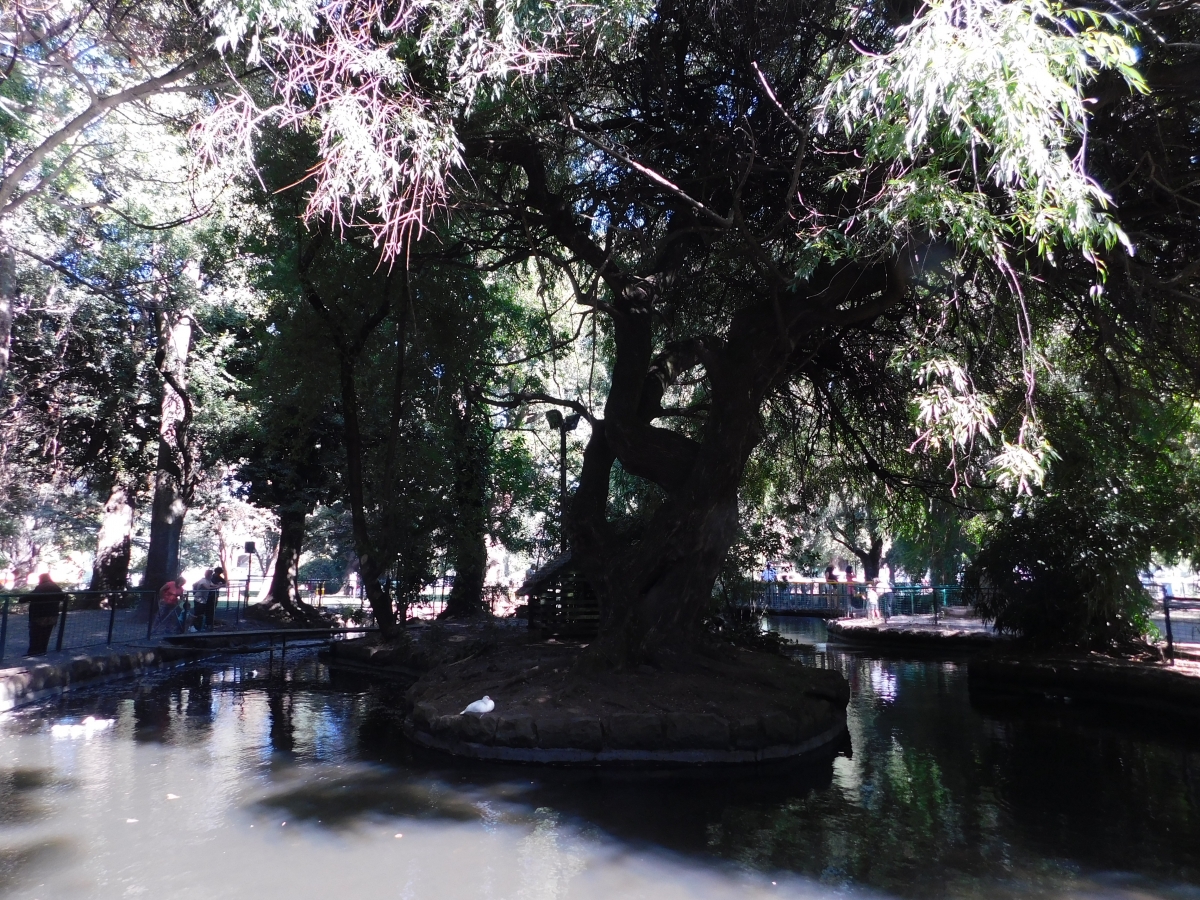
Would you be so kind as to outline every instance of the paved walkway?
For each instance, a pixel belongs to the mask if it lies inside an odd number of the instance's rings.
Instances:
[[[64,650],[102,646],[109,643],[109,628],[112,627],[111,641],[115,644],[146,639],[147,625],[144,612],[131,609],[112,612],[108,610],[72,610],[68,613],[62,644]],[[0,648],[0,659],[8,662],[24,656],[28,648],[29,634],[28,626],[29,618],[24,608],[18,612],[9,612],[4,643]],[[50,640],[51,651],[57,646],[57,624]]]

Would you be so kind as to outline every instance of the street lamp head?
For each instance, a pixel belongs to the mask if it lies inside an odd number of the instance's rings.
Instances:
[[[575,413],[563,419],[563,428],[567,431],[574,431],[578,424],[581,418],[579,413]]]
[[[561,411],[555,409],[551,409],[544,414],[550,427],[554,429],[561,429],[563,426],[563,417]]]

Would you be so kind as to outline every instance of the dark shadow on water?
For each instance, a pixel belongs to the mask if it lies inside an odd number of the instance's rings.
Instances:
[[[74,850],[68,842],[60,840],[45,840],[10,848],[0,848],[0,896],[10,893],[36,876],[39,871],[44,871],[55,866],[61,866],[74,854]]]
[[[35,821],[42,816],[42,809],[37,797],[39,791],[54,784],[57,780],[54,772],[47,768],[17,768],[9,770],[0,770],[0,827],[10,827]]]
[[[468,821],[496,817],[513,824],[528,822],[537,809],[551,808],[576,823],[600,829],[618,839],[637,844],[654,844],[676,852],[705,852],[711,839],[710,824],[729,806],[786,802],[829,787],[832,780],[832,760],[747,767],[698,768],[628,768],[610,769],[499,764],[460,760],[410,744],[400,732],[401,716],[391,707],[375,705],[358,726],[357,756],[371,764],[370,768],[330,779],[323,778],[272,794],[258,802],[261,807],[286,812],[288,820],[319,822],[330,827],[345,827],[364,819],[392,816]]]

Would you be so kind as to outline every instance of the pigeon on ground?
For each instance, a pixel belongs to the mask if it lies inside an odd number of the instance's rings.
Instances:
[[[461,714],[466,714],[470,713],[481,714],[488,713],[494,710],[495,706],[494,702],[490,697],[485,695],[482,699],[472,702],[463,710]]]

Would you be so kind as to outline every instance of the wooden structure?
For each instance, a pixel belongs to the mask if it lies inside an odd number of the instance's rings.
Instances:
[[[528,621],[531,630],[539,630],[543,635],[579,638],[592,638],[598,633],[600,614],[599,601],[586,580],[573,563],[570,551],[551,560],[531,575],[516,593],[528,599]]]

